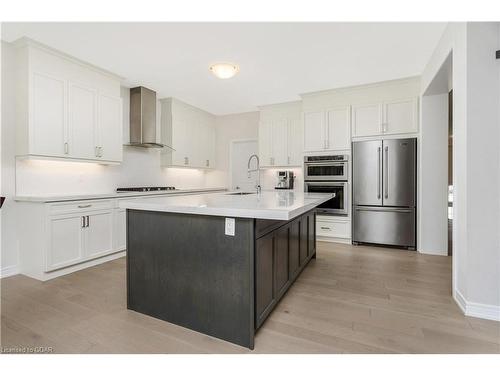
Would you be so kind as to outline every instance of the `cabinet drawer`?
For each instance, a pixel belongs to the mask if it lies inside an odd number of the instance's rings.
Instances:
[[[342,238],[349,238],[350,236],[351,223],[348,221],[322,220],[318,219],[316,227],[317,235],[322,236]]]
[[[109,209],[113,208],[113,200],[96,200],[92,201],[74,201],[67,203],[59,203],[51,204],[49,210],[49,214],[58,214],[80,212],[84,212],[98,210]]]

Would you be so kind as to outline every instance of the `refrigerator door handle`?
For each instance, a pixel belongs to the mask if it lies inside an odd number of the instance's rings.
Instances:
[[[407,213],[412,213],[413,211],[412,209],[400,208],[396,208],[386,207],[382,208],[362,207],[356,207],[355,210],[358,211],[362,211],[381,212],[388,212]]]
[[[385,164],[383,169],[384,177],[385,177],[384,182],[385,195],[385,199],[388,199],[389,196],[388,191],[389,178],[388,175],[388,146],[385,146],[385,159],[384,157]]]
[[[381,171],[381,149],[382,148],[378,147],[377,152],[378,152],[377,171],[377,198],[380,199],[381,197],[381,181],[380,177]]]

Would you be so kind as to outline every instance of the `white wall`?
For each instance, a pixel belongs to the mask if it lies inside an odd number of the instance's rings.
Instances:
[[[452,85],[454,94],[453,107],[453,162],[454,168],[453,289],[455,299],[468,315],[472,315],[500,319],[500,256],[499,179],[500,171],[498,167],[499,153],[499,112],[498,108],[500,87],[498,62],[494,57],[495,50],[499,49],[499,36],[498,23],[450,23],[422,75],[422,93],[424,93],[448,55],[452,52],[453,69],[452,74]]]
[[[421,132],[419,154],[420,163],[419,184],[419,220],[418,224],[419,228],[418,249],[421,253],[437,255],[447,255],[448,251],[448,209],[447,205],[448,195],[447,191],[448,183],[448,94],[423,96],[421,102],[422,109]]]

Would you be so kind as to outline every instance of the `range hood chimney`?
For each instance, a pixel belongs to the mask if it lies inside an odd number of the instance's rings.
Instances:
[[[156,123],[156,92],[141,86],[130,89],[130,145],[133,146],[149,148],[156,148],[171,147],[158,143],[157,144]]]

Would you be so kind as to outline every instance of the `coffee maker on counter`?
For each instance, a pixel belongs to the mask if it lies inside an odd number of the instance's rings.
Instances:
[[[278,171],[277,174],[278,179],[278,183],[275,187],[275,189],[293,189],[294,183],[294,175],[293,171]]]

